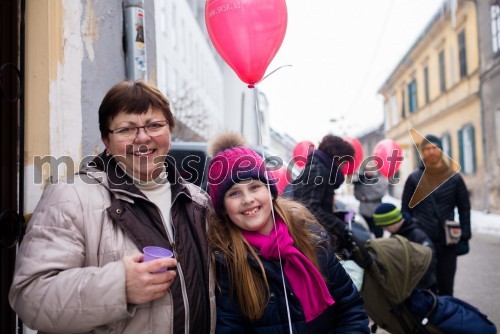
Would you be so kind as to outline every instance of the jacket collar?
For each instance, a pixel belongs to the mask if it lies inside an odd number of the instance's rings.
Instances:
[[[401,225],[397,234],[403,234],[408,233],[413,230],[414,230],[416,226],[411,218],[407,218],[409,219],[404,219],[404,221],[402,225]]]
[[[333,186],[334,189],[338,189],[341,186],[345,179],[345,177],[338,164],[338,157],[334,157],[327,153],[321,150],[317,149],[310,155],[308,159],[308,163],[312,163],[315,158],[322,164],[330,171],[329,178],[329,184]]]
[[[324,165],[329,169],[331,168],[334,161],[333,157],[325,152],[319,149],[317,149],[312,153],[313,157],[318,159]]]
[[[116,161],[112,156],[106,156],[104,151],[90,162],[83,168],[79,172],[79,174],[85,174],[110,190],[117,198],[132,202],[134,198],[140,198],[148,200],[146,196],[136,187],[132,180],[119,166]],[[192,196],[187,186],[185,181],[175,167],[175,165],[167,159],[165,159],[165,164],[168,180],[171,185],[172,197],[172,202],[180,196],[192,200]]]

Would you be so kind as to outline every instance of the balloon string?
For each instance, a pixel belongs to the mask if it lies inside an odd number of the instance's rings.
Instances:
[[[290,67],[293,65],[289,64],[287,65],[283,65],[275,69],[261,79],[261,80],[254,84],[250,84],[249,83],[248,88],[256,88],[254,87],[262,82],[271,75],[275,73],[277,71],[285,67]]]
[[[280,249],[279,239],[277,235],[277,230],[276,225],[274,208],[272,198],[270,184],[269,179],[269,172],[266,167],[266,175],[268,180],[267,185],[268,190],[274,229],[275,236],[278,243],[278,257],[281,273],[284,294],[285,298],[287,314],[289,326],[290,334],[292,334],[292,325],[291,320],[290,309],[286,289],[284,273],[282,259]],[[266,164],[266,157],[263,144],[263,140],[262,136],[261,125],[259,114],[260,107],[259,106],[259,91],[257,87],[252,87],[255,88],[254,93],[255,110],[256,114],[258,131],[259,137],[258,135],[259,146],[263,159],[263,163]],[[272,72],[268,76],[274,72],[284,66],[282,66]],[[291,65],[284,65],[289,66]]]

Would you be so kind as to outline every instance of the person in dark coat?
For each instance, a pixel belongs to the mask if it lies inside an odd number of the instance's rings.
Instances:
[[[411,241],[422,245],[428,247],[432,250],[432,259],[427,271],[418,284],[416,288],[436,290],[436,256],[434,246],[432,242],[422,229],[420,229],[415,222],[415,219],[410,217],[405,219],[401,213],[395,205],[388,203],[381,203],[375,210],[373,217],[376,225],[391,233],[400,235]]]
[[[344,175],[339,167],[343,163],[353,158],[354,154],[354,149],[351,144],[344,140],[340,137],[332,135],[326,135],[321,141],[317,149],[309,156],[303,171],[299,177],[293,182],[294,186],[294,199],[306,205],[319,222],[334,238],[335,247],[337,251],[351,247],[348,243],[349,237],[349,232],[346,224],[334,214],[334,202],[335,190],[339,188],[345,179]]]
[[[213,158],[209,164],[208,181],[213,210],[209,218],[208,241],[214,253],[216,276],[216,296],[217,314],[216,333],[369,333],[368,319],[361,296],[334,253],[328,234],[305,207],[299,203],[277,197],[277,188],[262,159],[256,152],[245,146],[240,137],[224,135],[215,139],[211,149]]]
[[[419,150],[424,165],[410,175],[405,183],[402,197],[401,212],[417,219],[418,225],[429,237],[435,246],[437,262],[437,281],[438,293],[444,295],[453,295],[454,278],[456,273],[457,255],[462,255],[469,252],[469,246],[468,241],[471,237],[470,214],[471,209],[468,190],[460,174],[453,171],[442,158],[442,144],[440,139],[432,135],[427,135],[419,146]],[[461,230],[461,238],[458,244],[450,245],[446,244],[444,225],[445,220],[454,220],[454,208],[458,209],[459,219]]]
[[[353,181],[355,198],[360,202],[359,207],[359,212],[376,238],[383,237],[383,229],[375,225],[373,215],[376,208],[382,203],[382,199],[387,192],[388,184],[387,179],[381,176],[376,166],[367,166],[360,169],[358,179]]]

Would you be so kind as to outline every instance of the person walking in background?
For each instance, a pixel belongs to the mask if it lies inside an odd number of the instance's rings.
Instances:
[[[405,219],[398,208],[394,205],[389,203],[381,203],[374,211],[373,219],[376,226],[384,229],[392,234],[400,235],[411,241],[422,245],[428,247],[432,250],[432,259],[427,271],[418,284],[416,288],[436,290],[436,256],[434,246],[432,242],[424,231],[419,228],[415,222],[415,219],[410,217]]]
[[[405,183],[402,198],[401,212],[417,219],[418,225],[429,237],[434,244],[437,261],[437,285],[438,293],[444,295],[453,295],[453,290],[457,261],[457,255],[462,255],[468,253],[469,249],[468,241],[471,237],[470,216],[470,208],[469,194],[465,184],[460,174],[456,173],[447,165],[442,156],[442,144],[440,139],[433,135],[427,135],[419,145],[419,152],[423,161],[423,165],[409,176]],[[456,244],[447,245],[444,225],[446,220],[454,220],[454,211],[456,207],[458,211],[461,233],[460,241]]]
[[[367,165],[364,169],[360,169],[358,179],[353,182],[354,186],[354,196],[360,203],[358,212],[365,220],[370,230],[376,238],[383,237],[383,229],[375,224],[373,218],[373,214],[378,205],[381,204],[383,198],[387,190],[387,180],[380,175],[376,166]]]
[[[354,154],[354,149],[351,144],[344,140],[340,137],[332,135],[325,135],[321,141],[318,147],[313,153],[309,155],[304,169],[299,177],[293,182],[294,186],[294,199],[306,205],[319,222],[334,238],[335,247],[338,251],[344,248],[350,248],[349,241],[347,224],[341,219],[334,214],[334,202],[335,190],[339,188],[345,179],[344,175],[338,166],[344,162],[353,158]]]
[[[209,244],[214,252],[216,273],[217,333],[369,333],[368,320],[362,299],[354,284],[337,259],[330,242],[330,238],[311,213],[301,204],[277,197],[278,192],[275,181],[268,172],[262,159],[256,152],[245,146],[244,140],[236,134],[223,134],[212,141],[208,177],[209,191],[214,210],[209,217]],[[289,320],[287,310],[291,313]]]
[[[99,127],[106,149],[70,180],[47,186],[35,210],[17,254],[15,271],[9,297],[11,306],[27,326],[45,333],[211,333],[215,327],[215,306],[214,283],[206,232],[206,216],[209,204],[207,194],[197,187],[184,181],[175,168],[166,158],[170,145],[171,132],[175,124],[168,99],[155,87],[142,81],[124,81],[109,90],[99,107]],[[141,250],[146,246],[159,246],[173,250],[175,257],[144,262]],[[168,267],[167,272],[157,272]]]

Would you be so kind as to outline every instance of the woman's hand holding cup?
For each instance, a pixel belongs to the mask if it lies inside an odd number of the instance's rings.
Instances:
[[[142,254],[136,254],[136,255],[124,257],[124,262],[126,274],[126,292],[127,302],[133,304],[141,304],[163,297],[171,286],[175,278],[176,274],[175,270],[166,270],[169,268],[176,268],[177,262],[173,257],[166,257],[154,259],[144,262],[143,261],[149,259]]]

